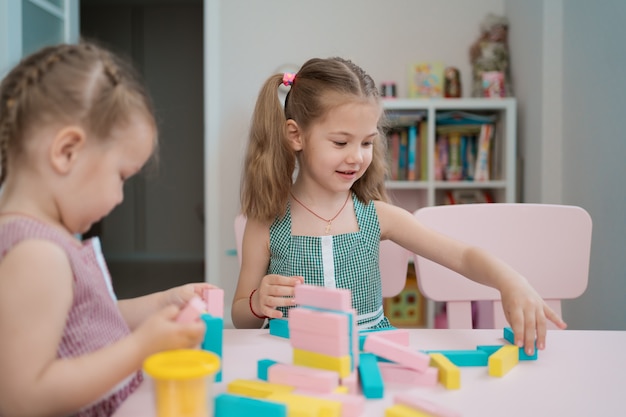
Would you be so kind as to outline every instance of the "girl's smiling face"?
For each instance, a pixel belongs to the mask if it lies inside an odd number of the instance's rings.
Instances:
[[[300,163],[299,178],[307,179],[332,192],[340,192],[349,190],[352,186],[365,172],[372,162],[374,142],[380,140],[378,128],[378,122],[381,115],[380,107],[377,103],[357,101],[345,103],[331,109],[324,118],[312,124],[309,130],[301,141],[301,148]]]

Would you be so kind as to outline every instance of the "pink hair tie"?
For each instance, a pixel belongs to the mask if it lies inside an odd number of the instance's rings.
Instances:
[[[286,86],[291,86],[293,83],[295,79],[296,74],[294,73],[284,73],[283,78],[283,84]]]

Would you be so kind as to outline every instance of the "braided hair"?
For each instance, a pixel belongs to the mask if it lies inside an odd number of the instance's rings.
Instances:
[[[151,100],[131,66],[106,49],[92,42],[84,41],[77,44],[62,44],[46,47],[26,57],[6,75],[0,84],[0,186],[5,182],[10,167],[24,152],[30,131],[36,127],[49,123],[77,123],[97,139],[102,140],[108,137],[113,127],[129,121],[129,115],[138,110],[142,112],[150,122],[156,125]]]

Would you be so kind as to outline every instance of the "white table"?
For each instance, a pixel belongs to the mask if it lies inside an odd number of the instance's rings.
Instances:
[[[461,389],[448,391],[440,384],[434,387],[385,386],[385,398],[380,400],[367,400],[364,417],[384,416],[384,410],[391,405],[393,393],[410,391],[418,396],[459,411],[466,417],[515,416],[577,416],[626,415],[626,331],[591,331],[555,330],[548,333],[546,349],[539,352],[537,361],[523,361],[501,378],[488,376],[487,367],[461,367]],[[292,349],[288,340],[269,335],[267,330],[238,330],[228,329],[224,331],[223,382],[214,385],[215,394],[225,391],[227,382],[237,378],[256,379],[257,360],[265,358],[288,363],[292,362]],[[411,345],[417,349],[430,350],[473,349],[478,345],[505,344],[501,330],[461,330],[415,329],[410,331]],[[113,417],[155,417],[151,380],[147,380],[138,390],[125,401]]]

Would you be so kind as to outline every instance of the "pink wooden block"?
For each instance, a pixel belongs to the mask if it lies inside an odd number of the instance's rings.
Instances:
[[[206,312],[214,317],[218,317],[223,318],[224,304],[224,290],[220,288],[204,288],[203,291],[203,299],[206,305]]]
[[[189,323],[195,321],[199,319],[204,310],[205,304],[200,297],[194,296],[180,312],[176,319],[177,322],[185,323]]]
[[[438,382],[438,369],[433,367],[429,367],[425,370],[420,372],[404,366],[393,363],[380,361],[378,364],[384,382],[406,385],[423,386],[435,386]]]
[[[415,397],[415,395],[406,393],[395,394],[394,401],[395,404],[401,404],[423,412],[433,416],[434,417],[460,417],[461,413],[443,406],[421,398]]]
[[[408,329],[391,329],[389,330],[384,330],[368,333],[367,337],[382,337],[388,340],[404,346],[410,346],[410,335]]]
[[[295,292],[294,299],[297,304],[324,309],[344,311],[350,311],[352,308],[352,304],[351,291],[347,289],[329,288],[305,284],[300,284],[295,287]]]
[[[348,376],[340,379],[340,385],[347,387],[349,394],[360,395],[359,389],[359,385],[358,372],[356,369]]]
[[[368,336],[365,341],[363,348],[364,351],[373,353],[381,357],[404,366],[420,371],[425,371],[429,366],[430,360],[430,356],[427,354],[385,339],[381,337],[370,337]]]
[[[290,310],[288,320],[289,331],[298,329],[321,336],[331,337],[335,337],[342,334],[349,335],[348,319],[348,315],[316,310],[305,308],[297,307]]]
[[[295,348],[337,357],[351,354],[348,333],[331,336],[323,337],[317,334],[304,331],[299,328],[295,329],[290,328],[289,333],[289,339],[292,347]]]
[[[293,393],[327,400],[338,401],[341,403],[341,417],[359,417],[363,415],[365,407],[365,397],[360,395],[331,393],[320,393],[297,389]]]
[[[339,385],[339,375],[337,372],[296,365],[277,363],[268,368],[268,382],[287,385],[302,389],[305,389],[313,392],[330,393],[337,389]]]

